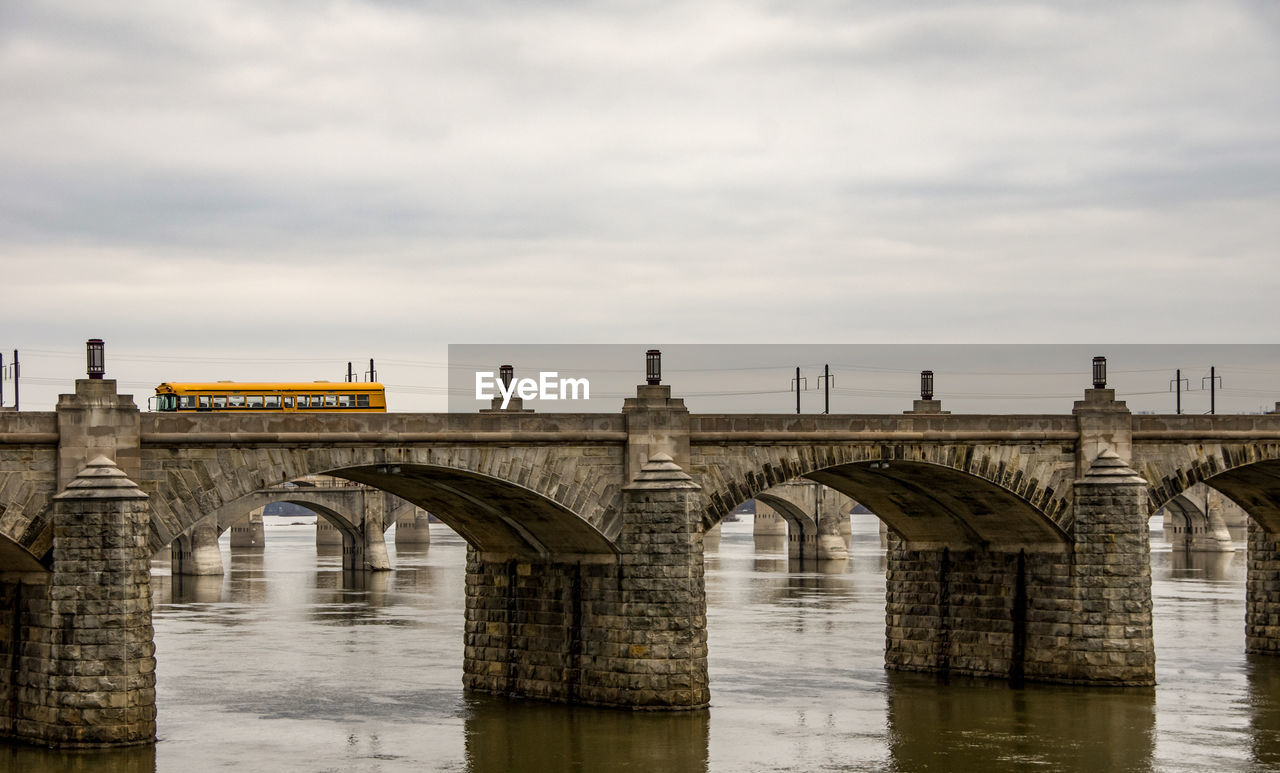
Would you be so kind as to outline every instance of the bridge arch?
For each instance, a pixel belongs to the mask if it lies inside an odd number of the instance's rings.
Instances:
[[[1193,445],[1182,443],[1161,445],[1148,449],[1135,449],[1135,466],[1151,486],[1150,508],[1153,515],[1159,508],[1168,506],[1196,484],[1202,483],[1220,492],[1238,505],[1267,532],[1280,532],[1280,443],[1204,444]]]
[[[761,492],[790,478],[802,477],[825,485],[866,506],[898,534],[912,543],[962,546],[1065,544],[1069,527],[1069,464],[1050,465],[1041,459],[1024,458],[1017,447],[871,446],[783,446],[757,447],[706,455],[701,469],[707,502],[704,526],[714,525],[739,501],[760,496]]]
[[[513,449],[434,449],[429,447],[393,450],[353,448],[319,449],[239,449],[200,454],[186,453],[162,464],[163,476],[143,482],[143,488],[152,493],[152,548],[158,550],[214,512],[222,530],[251,510],[281,497],[258,494],[262,488],[309,474],[322,474],[351,480],[395,495],[429,511],[482,552],[534,559],[564,555],[617,553],[606,531],[617,525],[617,482],[610,487],[585,476],[574,476],[571,460],[565,475],[556,475],[556,460],[540,450],[534,460],[522,455],[523,464],[512,465]],[[342,529],[361,527],[335,511],[329,517]],[[311,499],[299,490],[299,503],[312,509]]]

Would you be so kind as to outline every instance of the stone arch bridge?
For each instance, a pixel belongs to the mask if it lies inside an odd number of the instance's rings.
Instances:
[[[664,386],[640,386],[618,414],[545,414],[493,411],[470,414],[293,415],[144,414],[108,380],[83,380],[50,412],[0,414],[0,735],[62,747],[153,742],[156,722],[148,558],[226,508],[241,508],[264,488],[311,473],[329,474],[385,491],[434,513],[468,541],[464,684],[470,689],[521,697],[642,709],[694,709],[708,705],[702,536],[736,505],[792,478],[809,478],[864,503],[890,526],[885,658],[888,668],[1088,684],[1148,685],[1154,682],[1147,519],[1193,484],[1206,483],[1239,504],[1251,515],[1247,632],[1250,651],[1280,652],[1280,416],[1135,416],[1106,389],[1089,389],[1068,415],[943,415],[932,401],[900,415],[694,415]]]

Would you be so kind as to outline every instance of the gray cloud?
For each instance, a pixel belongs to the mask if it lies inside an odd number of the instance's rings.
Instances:
[[[111,335],[132,350],[241,352],[246,361],[301,350],[323,359],[339,346],[410,358],[427,344],[489,340],[873,341],[1264,340],[1275,327],[1280,184],[1280,16],[1269,2],[1057,2],[567,3],[227,2],[206,4],[44,2],[0,7],[0,107],[7,116],[0,151],[0,233],[10,299],[0,311],[6,346],[64,352],[89,335]]]

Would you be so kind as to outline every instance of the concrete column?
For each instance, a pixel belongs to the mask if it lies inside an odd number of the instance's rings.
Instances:
[[[367,489],[364,493],[364,516],[362,524],[362,562],[359,568],[369,571],[389,571],[391,567],[385,539],[385,520],[389,507],[389,499],[392,495],[379,490]]]
[[[843,530],[841,520],[846,527],[849,520],[833,512],[827,512],[830,508],[824,507],[820,498],[816,511],[818,515],[816,545],[816,558],[821,561],[840,561],[849,559],[849,543]],[[819,492],[820,497],[827,492]]]
[[[248,518],[231,525],[230,548],[265,548],[265,534],[263,516],[263,508],[258,508],[250,512]]]
[[[755,514],[753,518],[753,536],[760,537],[774,537],[785,536],[787,532],[786,522],[777,512],[767,505],[757,501]]]
[[[340,546],[344,544],[344,538],[342,530],[335,526],[323,516],[317,515],[316,526],[316,545],[319,547],[329,547]]]
[[[706,707],[709,698],[706,662],[706,619],[699,487],[665,454],[657,454],[623,492],[622,532],[618,539],[619,555],[573,560],[524,561],[468,551],[464,684],[470,689],[519,697],[640,709],[681,709]]]
[[[404,546],[423,547],[430,544],[429,514],[424,510],[415,507],[409,512],[397,518],[395,523],[396,529],[394,541],[397,547]]]
[[[200,576],[221,576],[224,572],[219,542],[218,525],[215,517],[209,516],[200,520],[185,534],[181,536],[172,543],[171,554],[171,573],[175,575]]]
[[[14,738],[47,746],[72,748],[145,744],[155,742],[155,669],[149,566],[149,510],[146,496],[108,458],[98,456],[53,501],[53,566],[47,595],[27,605],[29,625],[10,722],[6,724]]]
[[[1255,654],[1280,655],[1280,534],[1267,531],[1251,518],[1248,524],[1246,599],[1246,651]]]
[[[890,532],[887,561],[886,664],[889,668],[1015,679],[1112,685],[1154,685],[1154,655],[1151,614],[1150,563],[1147,529],[1147,485],[1114,453],[1106,450],[1075,485],[1073,543],[1008,549],[913,546]]]

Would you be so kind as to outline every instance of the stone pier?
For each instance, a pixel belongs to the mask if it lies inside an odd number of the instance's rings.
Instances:
[[[46,584],[0,583],[7,606],[1,617],[7,625],[8,670],[3,698],[7,710],[0,735],[45,746],[68,748],[147,744],[155,741],[155,664],[151,613],[148,497],[107,458],[98,456],[53,501],[52,571]]]
[[[419,508],[411,508],[408,512],[403,512],[395,521],[395,532],[394,541],[397,547],[402,546],[420,548],[430,544],[430,517],[426,510]]]
[[[217,520],[215,516],[207,516],[171,544],[171,573],[177,575],[202,576],[221,576],[224,572],[220,546]]]
[[[246,519],[233,524],[230,530],[230,548],[265,548],[265,533],[263,517],[263,507],[253,509]]]
[[[1251,519],[1248,526],[1246,597],[1246,651],[1250,653],[1274,655],[1280,654],[1280,535],[1267,529]]]
[[[478,554],[474,549],[468,553],[464,682],[468,688],[495,694],[638,709],[680,709],[704,707],[709,703],[702,540],[697,484],[665,453],[656,454],[624,492],[623,528],[618,540],[620,555],[536,562]]]
[[[1089,684],[1154,685],[1149,549],[1146,531],[1147,486],[1114,452],[1104,451],[1075,486],[1073,542],[1057,547],[982,548],[916,547],[891,534],[888,556],[886,627],[886,663],[889,668],[990,677]]]

